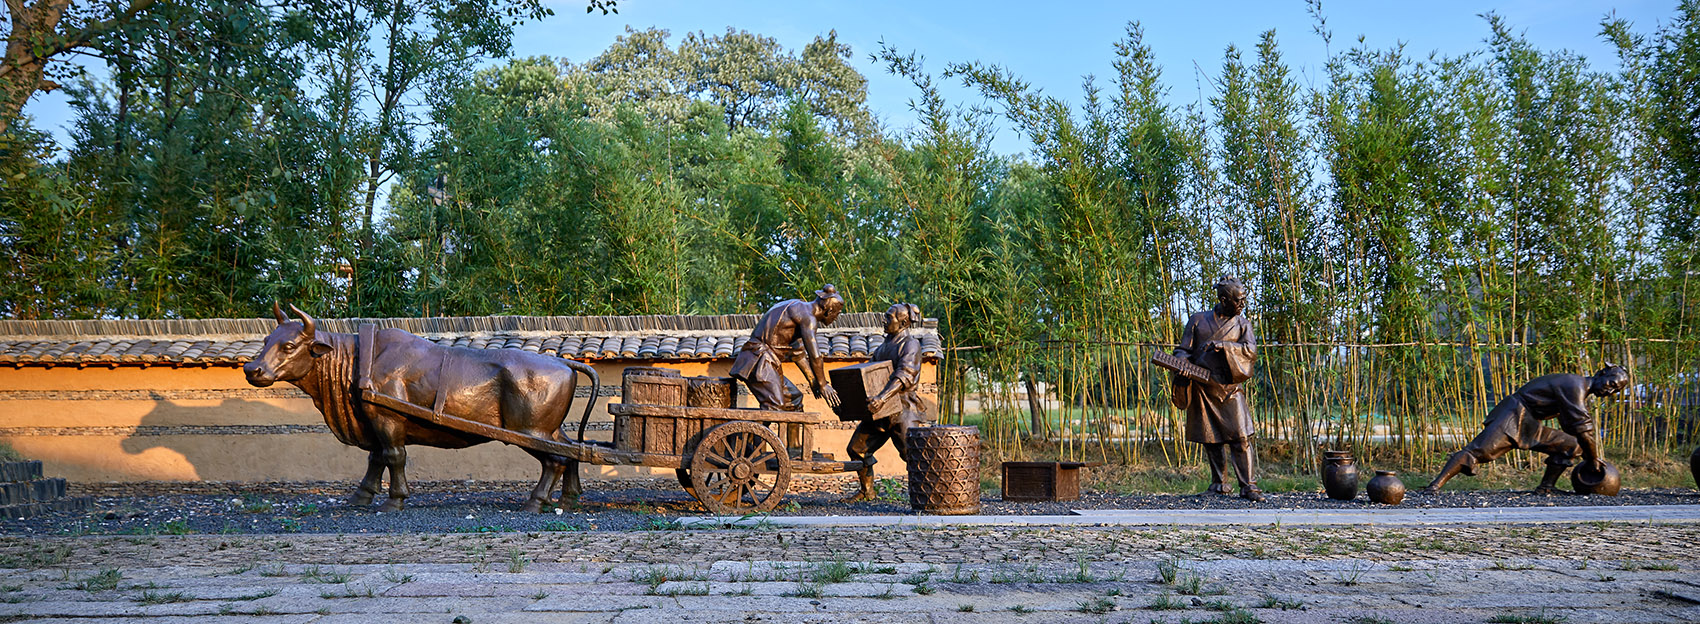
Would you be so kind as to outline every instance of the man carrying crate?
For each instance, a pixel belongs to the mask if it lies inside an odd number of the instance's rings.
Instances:
[[[917,391],[921,360],[921,344],[919,338],[908,333],[908,329],[920,323],[922,318],[918,305],[899,303],[891,306],[884,314],[885,342],[871,354],[870,363],[890,362],[890,374],[884,386],[867,398],[866,407],[869,415],[858,423],[847,448],[850,459],[862,462],[863,466],[858,470],[859,488],[846,502],[874,500],[873,473],[876,451],[889,440],[907,462],[905,439],[909,428],[924,423],[927,410]]]

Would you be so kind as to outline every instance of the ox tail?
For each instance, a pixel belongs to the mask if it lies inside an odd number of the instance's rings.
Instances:
[[[577,441],[583,443],[585,430],[597,399],[600,393],[600,384],[599,377],[594,368],[589,365],[574,360],[562,358],[568,367],[588,377],[592,384],[591,392],[578,427]]]

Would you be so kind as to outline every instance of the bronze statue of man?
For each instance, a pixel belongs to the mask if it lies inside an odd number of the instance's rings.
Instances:
[[[1461,450],[1451,455],[1441,471],[1421,493],[1433,494],[1458,473],[1475,476],[1477,464],[1492,461],[1515,449],[1533,450],[1547,455],[1545,472],[1536,493],[1554,494],[1557,480],[1568,467],[1575,465],[1578,454],[1598,472],[1604,470],[1592,419],[1586,407],[1586,396],[1610,396],[1628,387],[1629,376],[1625,367],[1609,364],[1590,377],[1573,374],[1555,374],[1539,377],[1527,383],[1495,405],[1486,418],[1483,431]],[[1544,427],[1543,420],[1556,420],[1560,430]]]
[[[859,490],[845,502],[872,500],[876,498],[873,487],[874,453],[889,440],[907,462],[905,440],[909,428],[925,422],[926,409],[917,391],[921,362],[921,340],[907,331],[920,323],[923,317],[917,305],[897,302],[884,313],[885,342],[871,354],[870,362],[889,361],[892,366],[890,375],[884,387],[868,400],[868,412],[878,414],[889,401],[899,401],[900,410],[883,418],[868,418],[859,422],[847,447],[849,459],[863,462],[863,467],[858,470]]]
[[[1255,481],[1255,457],[1252,413],[1246,393],[1240,384],[1251,377],[1256,354],[1256,345],[1251,323],[1242,315],[1247,301],[1247,290],[1236,277],[1222,277],[1214,284],[1219,302],[1213,309],[1196,313],[1189,318],[1174,355],[1185,358],[1209,372],[1212,381],[1198,381],[1174,374],[1172,385],[1174,405],[1187,411],[1186,440],[1204,445],[1211,470],[1212,480],[1207,492],[1214,494],[1229,494],[1223,473],[1231,457],[1240,487],[1240,497],[1252,501],[1265,500]]]
[[[802,372],[809,373],[813,394],[835,408],[839,403],[839,397],[824,374],[824,365],[816,333],[817,327],[832,324],[844,308],[844,301],[831,283],[816,292],[813,302],[796,299],[783,301],[775,305],[762,315],[738,354],[730,371],[731,376],[744,382],[762,410],[803,411],[803,394],[783,375],[781,353],[789,353],[793,341],[800,341],[807,365]]]

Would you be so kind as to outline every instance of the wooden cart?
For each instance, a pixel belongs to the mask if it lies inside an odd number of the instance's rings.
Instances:
[[[607,407],[615,419],[615,438],[611,454],[635,454],[638,465],[675,469],[679,484],[710,511],[722,515],[772,510],[782,499],[794,473],[829,474],[857,471],[863,465],[857,461],[837,461],[813,451],[813,427],[828,420],[816,413],[745,409],[614,403]],[[799,442],[788,448],[785,439]]]
[[[628,465],[674,469],[680,484],[712,513],[727,515],[773,510],[783,498],[794,473],[828,474],[858,471],[863,463],[856,461],[837,461],[813,452],[813,427],[830,419],[817,413],[674,405],[611,403],[606,410],[616,418],[613,442],[584,441],[584,422],[580,423],[577,441],[568,438],[563,429],[560,440],[540,438],[461,418],[382,394],[366,387],[361,390],[363,400],[439,425],[526,448],[597,465]],[[783,440],[796,441],[789,448]]]

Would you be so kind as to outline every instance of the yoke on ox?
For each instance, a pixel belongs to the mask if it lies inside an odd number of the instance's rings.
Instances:
[[[386,467],[390,474],[390,491],[381,511],[400,511],[409,492],[405,476],[406,444],[462,449],[494,439],[512,443],[530,440],[568,442],[562,428],[576,391],[576,373],[586,374],[594,385],[578,429],[580,442],[600,384],[594,369],[580,362],[509,349],[484,350],[441,346],[402,330],[361,325],[358,335],[319,331],[313,318],[291,305],[300,322],[290,321],[275,303],[272,309],[279,325],[266,337],[263,348],[243,370],[250,384],[263,388],[281,380],[295,384],[310,396],[339,441],[369,451],[367,472],[349,502],[360,506],[372,503]],[[578,460],[521,445],[541,463],[542,473],[523,510],[538,512],[565,477],[564,497],[579,495]]]

